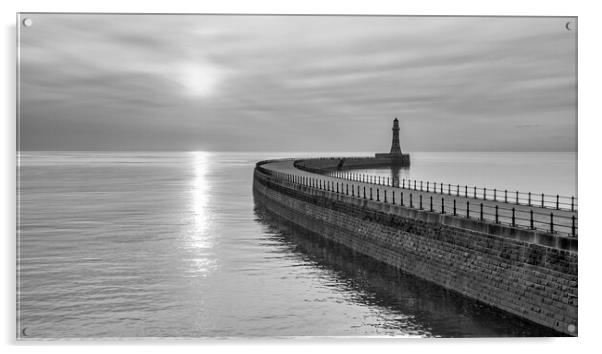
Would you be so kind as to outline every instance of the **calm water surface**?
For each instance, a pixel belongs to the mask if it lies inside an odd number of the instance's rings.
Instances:
[[[299,234],[253,201],[252,174],[255,161],[281,156],[277,154],[184,152],[156,153],[25,152],[20,155],[18,267],[18,328],[31,338],[94,337],[161,337],[339,335],[468,336],[554,335],[546,330],[449,292],[413,277],[399,274],[376,263],[311,236]],[[521,167],[520,161],[507,167],[506,175]],[[412,169],[422,171],[420,160],[414,158]]]

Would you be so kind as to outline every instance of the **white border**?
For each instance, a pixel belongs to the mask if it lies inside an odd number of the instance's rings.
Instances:
[[[405,3],[397,1],[346,1],[306,0],[293,2],[262,0],[181,1],[175,0],[128,2],[121,0],[106,0],[94,2],[57,0],[49,1],[17,0],[5,0],[0,3],[3,28],[3,67],[2,106],[5,110],[2,131],[2,197],[1,224],[4,228],[2,248],[3,252],[2,293],[3,318],[0,322],[4,351],[66,353],[145,350],[151,354],[175,349],[198,354],[198,350],[268,352],[288,352],[297,353],[318,350],[333,350],[347,352],[363,352],[377,346],[378,351],[476,352],[499,353],[517,352],[575,353],[583,350],[592,351],[598,344],[599,320],[602,316],[598,304],[602,287],[599,282],[600,258],[597,253],[602,249],[602,235],[598,234],[594,226],[596,207],[602,199],[597,170],[601,160],[599,143],[601,131],[600,94],[601,33],[600,26],[602,13],[595,6],[596,2],[507,0],[498,2],[457,0],[447,1],[418,0]],[[287,340],[185,341],[181,342],[152,340],[120,342],[40,342],[15,342],[15,173],[16,169],[15,148],[16,144],[15,95],[15,26],[16,12],[47,12],[109,12],[230,13],[379,14],[435,15],[534,15],[579,16],[579,140],[580,258],[580,285],[579,338],[541,339],[513,339],[375,340]],[[133,344],[144,348],[132,348]]]

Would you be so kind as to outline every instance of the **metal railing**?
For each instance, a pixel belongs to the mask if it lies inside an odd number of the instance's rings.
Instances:
[[[396,187],[411,190],[450,195],[461,197],[508,203],[559,210],[578,211],[577,197],[572,196],[551,195],[542,193],[521,192],[512,190],[472,186],[428,181],[395,178],[363,174],[353,173],[346,171],[334,171],[326,169],[313,168],[309,168],[301,164],[295,164],[295,167],[309,172],[316,173],[347,180],[378,185]]]
[[[381,180],[382,184],[369,182],[370,178],[377,177],[365,175],[354,175],[351,180],[345,182],[332,180],[325,178],[292,174],[274,171],[264,168],[258,162],[256,170],[271,177],[278,182],[286,181],[297,186],[302,186],[322,191],[330,192],[351,197],[437,213],[450,215],[518,228],[534,230],[547,233],[578,237],[578,220],[575,214],[543,212],[539,210],[512,207],[507,204],[497,205],[491,205],[478,201],[473,201],[462,199],[463,195],[453,194],[450,189],[445,194],[439,189],[438,196],[426,196],[420,192],[418,185],[414,189],[394,186],[389,179],[387,184]],[[353,182],[375,184],[375,188],[368,186]],[[393,190],[381,189],[380,186],[393,187]]]

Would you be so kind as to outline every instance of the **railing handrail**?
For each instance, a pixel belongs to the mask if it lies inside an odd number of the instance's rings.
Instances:
[[[290,182],[294,184],[323,191],[327,191],[368,200],[418,209],[472,219],[526,229],[555,234],[564,234],[568,236],[577,237],[578,221],[576,214],[569,216],[558,214],[535,211],[531,208],[527,211],[498,205],[493,206],[477,202],[466,201],[466,209],[453,195],[439,194],[441,198],[431,196],[423,199],[423,194],[419,192],[418,200],[414,202],[412,192],[415,190],[398,189],[399,193],[395,195],[395,189],[388,197],[386,189],[362,186],[358,183],[336,182],[324,178],[304,176],[265,169],[259,162],[256,166],[257,170],[276,179]],[[568,224],[559,224],[558,220],[568,221]],[[348,191],[351,184],[351,193]],[[476,206],[471,209],[471,204]],[[436,202],[439,198],[441,203]]]
[[[437,193],[437,191],[431,191],[430,186],[445,186],[444,191],[456,188],[457,195],[464,194],[464,197],[478,199],[500,201],[498,200],[499,193],[504,193],[507,204],[508,203],[520,204],[532,206],[540,206],[545,208],[551,204],[557,205],[556,210],[567,210],[576,211],[578,208],[578,198],[574,196],[554,195],[542,193],[523,192],[515,190],[502,189],[487,187],[482,187],[411,179],[397,178],[398,185],[388,185],[392,187],[405,188],[405,181],[407,181],[410,188],[406,189],[411,189],[411,182],[419,183],[421,187],[429,189],[424,191]],[[301,164],[309,159],[296,159],[293,164],[295,167],[308,172],[326,175],[333,172],[341,172],[337,170],[323,168],[309,167]],[[375,175],[365,174],[356,174],[344,172],[345,175],[335,175],[330,177],[348,180],[353,180],[344,176],[355,175],[364,176],[359,182],[378,185],[385,185],[378,182],[377,178],[390,178]],[[318,160],[339,160],[342,158],[332,157],[330,158],[315,158]],[[489,191],[494,198],[493,199],[487,198],[487,191]],[[361,159],[358,157],[347,157],[347,159]],[[465,193],[459,193],[460,186]],[[560,205],[568,207],[560,209]],[[369,156],[364,159],[372,159]],[[403,183],[399,184],[402,179]]]

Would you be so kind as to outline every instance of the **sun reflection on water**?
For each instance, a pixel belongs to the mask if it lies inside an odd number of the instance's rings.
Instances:
[[[212,250],[215,245],[215,237],[211,231],[211,209],[210,205],[211,199],[211,186],[208,180],[208,173],[211,161],[210,157],[210,153],[201,151],[191,152],[192,158],[193,177],[191,183],[191,201],[190,205],[191,211],[190,229],[188,233],[187,248],[193,250],[193,257],[188,260],[194,268],[190,271],[196,276],[200,275],[205,276],[215,268],[216,264]]]

